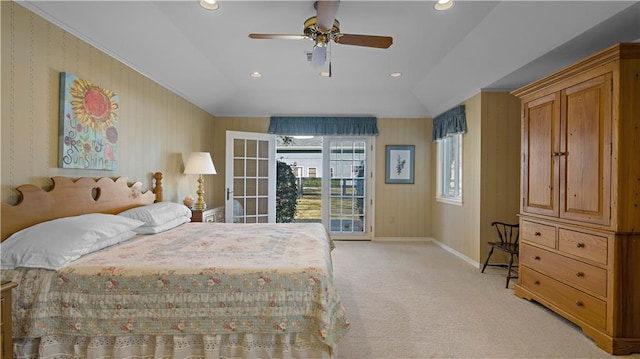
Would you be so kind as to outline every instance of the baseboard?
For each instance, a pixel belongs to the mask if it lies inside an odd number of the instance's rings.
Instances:
[[[371,241],[376,242],[427,242],[432,241],[432,238],[426,237],[376,237]]]
[[[448,246],[443,243],[432,238],[431,237],[431,241],[445,250],[451,253],[457,257],[463,260],[471,265],[475,268],[480,268],[480,263],[472,259],[452,248]]]

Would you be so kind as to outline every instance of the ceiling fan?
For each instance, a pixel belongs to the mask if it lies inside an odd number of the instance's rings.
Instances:
[[[315,42],[311,58],[311,64],[314,66],[322,66],[326,61],[326,55],[327,47],[332,41],[338,44],[359,46],[377,48],[389,48],[392,44],[394,38],[387,36],[361,35],[351,34],[344,34],[340,32],[340,24],[336,17],[339,0],[320,0],[313,3],[318,15],[309,18],[304,23],[304,29],[303,34],[248,34],[249,38],[256,39],[309,39]]]

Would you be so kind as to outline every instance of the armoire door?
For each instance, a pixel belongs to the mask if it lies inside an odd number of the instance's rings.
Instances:
[[[523,161],[522,169],[523,173],[522,210],[524,212],[557,217],[559,213],[558,205],[559,201],[559,164],[558,157],[553,155],[559,152],[560,146],[560,93],[553,93],[524,104],[523,109],[523,127],[522,131]]]
[[[611,172],[611,155],[612,147],[611,134],[612,94],[611,74],[609,73],[578,84],[561,91],[562,131],[561,148],[558,157],[560,161],[560,217],[573,220],[606,225],[610,224]]]

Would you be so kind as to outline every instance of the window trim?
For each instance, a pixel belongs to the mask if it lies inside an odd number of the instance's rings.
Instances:
[[[444,185],[443,158],[444,153],[443,148],[445,145],[443,139],[437,141],[436,158],[437,156],[436,167],[436,201],[439,202],[453,205],[462,206],[463,204],[463,196],[464,192],[461,187],[459,196],[449,196],[443,195],[442,186]],[[458,171],[459,175],[458,182],[462,182],[463,172],[463,134],[461,133],[451,135],[448,137],[459,136],[459,169]]]

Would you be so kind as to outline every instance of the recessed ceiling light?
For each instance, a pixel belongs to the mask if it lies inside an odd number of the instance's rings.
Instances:
[[[250,76],[254,78],[258,78],[262,77],[262,73],[258,72],[254,72],[250,73]]]
[[[396,78],[401,76],[403,74],[400,72],[391,72],[389,76],[393,78]]]
[[[454,0],[438,0],[434,5],[434,9],[437,10],[441,11],[443,10],[447,10],[453,7],[454,5]]]
[[[200,6],[208,10],[217,10],[219,6],[219,5],[216,0],[200,0]]]
[[[329,77],[331,76],[330,72],[326,71],[322,71],[321,73],[320,71],[320,76],[325,77]]]

